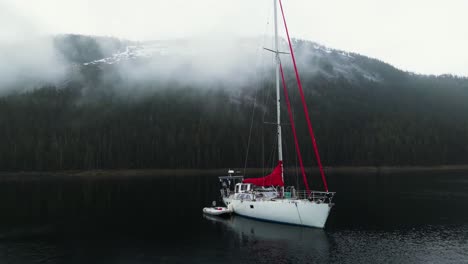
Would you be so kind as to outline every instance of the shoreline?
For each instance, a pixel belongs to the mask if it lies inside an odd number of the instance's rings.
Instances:
[[[7,177],[28,176],[32,177],[49,176],[54,176],[61,177],[65,176],[72,177],[134,177],[157,176],[172,176],[195,175],[227,175],[227,168],[223,169],[117,169],[95,170],[77,170],[55,171],[14,171],[4,172],[0,171],[0,177]],[[439,166],[346,166],[324,167],[325,173],[398,173],[402,172],[447,171],[468,171],[468,165],[441,165]],[[246,174],[269,172],[269,168],[246,168]],[[307,167],[306,172],[318,172],[318,168],[314,167]],[[286,167],[285,172],[294,172],[300,168]],[[242,172],[244,168],[233,168],[237,172]]]

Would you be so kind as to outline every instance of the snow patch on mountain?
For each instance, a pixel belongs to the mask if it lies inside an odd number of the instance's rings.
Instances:
[[[104,64],[114,64],[126,60],[145,58],[150,58],[156,55],[167,55],[167,47],[159,44],[150,44],[148,45],[131,45],[127,46],[123,52],[116,53],[109,57],[85,63],[82,64],[85,66],[89,65]]]
[[[224,67],[227,72],[238,71],[240,67],[233,67],[233,65],[238,65],[252,64],[256,55],[253,41],[246,40],[219,45],[214,48],[207,47],[203,42],[184,40],[175,40],[171,41],[157,41],[134,44],[126,46],[123,50],[115,53],[111,56],[84,63],[83,66],[94,65],[109,65],[121,63],[132,60],[149,61],[162,58],[168,62],[178,63],[195,69],[203,67],[214,76],[221,74],[220,70]],[[383,80],[376,71],[359,63],[360,56],[356,54],[344,51],[332,49],[322,45],[312,42],[294,39],[293,44],[298,62],[302,71],[316,74],[320,74],[329,78],[338,78],[342,77],[352,80],[365,79],[375,82],[379,82]],[[286,57],[283,57],[286,66],[290,63]],[[237,52],[242,56],[238,56],[232,55]],[[285,41],[282,45],[288,45]],[[248,63],[244,60],[250,60]]]

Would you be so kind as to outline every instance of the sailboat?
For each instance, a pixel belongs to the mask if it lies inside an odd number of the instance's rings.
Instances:
[[[271,173],[265,177],[244,179],[244,176],[235,176],[231,169],[227,176],[218,177],[222,185],[221,192],[222,199],[229,212],[242,216],[265,221],[319,228],[324,228],[333,204],[332,200],[335,194],[329,191],[318,151],[303,92],[286,21],[281,0],[273,0],[274,6],[275,44],[274,50],[267,49],[275,54],[276,60],[275,74],[276,78],[276,84],[277,118],[276,122],[278,146],[278,164]],[[280,52],[278,48],[278,23],[277,10],[278,2],[280,7],[292,59],[299,91],[312,143],[325,190],[321,191],[313,191],[309,188],[294,124],[292,113],[280,58],[280,54],[289,54],[284,52]],[[280,95],[280,75],[284,90],[284,99],[288,108],[288,113],[294,138],[296,150],[306,190],[297,190],[295,186],[285,187],[282,148],[282,132],[280,112],[280,103],[282,99]]]

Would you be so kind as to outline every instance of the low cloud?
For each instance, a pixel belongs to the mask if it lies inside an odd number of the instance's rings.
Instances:
[[[62,80],[66,71],[66,65],[60,55],[53,46],[53,38],[42,33],[39,28],[26,18],[18,14],[10,7],[0,4],[0,93],[4,93],[12,90],[26,90],[41,85],[49,83],[56,83]]]

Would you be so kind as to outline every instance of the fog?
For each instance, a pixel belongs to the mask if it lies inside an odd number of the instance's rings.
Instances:
[[[135,43],[125,43],[119,49],[105,41],[97,42],[103,55],[89,61],[125,55],[125,46],[132,45],[138,54],[130,59],[125,58],[113,64],[102,63],[97,66],[107,73],[99,80],[107,81],[121,89],[130,89],[145,85],[152,89],[158,88],[147,84],[156,81],[175,82],[181,85],[196,85],[200,87],[216,87],[221,85],[233,87],[248,86],[258,81],[258,75],[269,71],[274,62],[272,54],[262,48],[272,48],[272,9],[270,0],[264,0],[253,3],[248,0],[219,2],[211,0],[195,4],[181,1],[142,1],[130,6],[127,1],[110,1],[104,0],[91,4],[87,1],[64,1],[46,0],[39,4],[24,0],[0,2],[0,93],[28,90],[48,84],[60,86],[72,76],[76,76],[77,67],[75,61],[68,61],[54,46],[54,36],[58,33],[78,33],[131,38]],[[335,47],[377,57],[402,69],[422,73],[446,73],[465,74],[467,53],[462,51],[466,40],[466,27],[460,29],[464,4],[457,1],[458,5],[446,6],[445,16],[452,12],[458,20],[444,19],[444,23],[432,25],[428,16],[444,4],[437,2],[406,5],[401,1],[384,4],[392,12],[386,16],[381,16],[381,7],[364,0],[343,4],[299,0],[287,2],[286,14],[290,22],[292,37],[311,39]],[[409,12],[417,7],[428,12],[420,15]],[[412,14],[401,21],[395,18],[405,13]],[[307,71],[314,72],[316,64],[307,65]],[[344,72],[348,69],[342,65],[335,65]],[[283,41],[281,50],[289,50]],[[446,36],[439,36],[437,32],[447,32]],[[290,59],[283,56],[283,62],[288,63]],[[280,23],[280,36],[284,34]],[[391,43],[403,43],[396,46]]]
[[[172,41],[158,41],[140,44],[137,48],[143,53],[150,53],[149,57],[141,56],[136,59],[116,64],[120,75],[125,81],[140,84],[153,81],[174,83],[184,86],[190,86],[216,88],[223,87],[233,89],[237,87],[243,87],[257,83],[264,73],[272,69],[273,63],[273,55],[263,49],[267,37],[261,38],[237,38],[230,36],[218,37],[202,37]]]
[[[136,47],[142,54],[129,58],[125,58],[110,65],[104,62],[96,66],[102,70],[99,82],[114,86],[117,89],[133,89],[144,86],[148,89],[158,89],[150,82],[173,82],[187,86],[209,87],[224,86],[235,87],[247,85],[257,78],[258,68],[263,67],[268,59],[272,60],[272,55],[263,50],[266,32],[261,37],[245,37],[241,39],[234,29],[223,32],[215,27],[210,29],[214,32],[192,30],[188,22],[186,26],[193,32],[186,32],[184,37],[171,38],[164,34],[151,37],[156,41],[150,41],[146,38],[145,42],[122,42],[122,47],[118,49],[108,41],[97,40],[101,56],[93,59],[97,60],[115,56],[125,51],[126,46]],[[14,91],[26,91],[46,85],[61,87],[71,78],[78,78],[87,86],[98,85],[85,79],[89,77],[82,74],[83,62],[70,61],[54,44],[54,34],[50,23],[41,23],[44,21],[33,14],[34,6],[27,9],[22,8],[23,3],[9,3],[0,4],[0,95]],[[75,46],[65,47],[68,53],[74,55],[88,52],[89,48],[84,46],[78,51]],[[269,19],[265,19],[262,26],[265,31],[272,31],[266,28]],[[203,17],[199,14],[191,13],[187,10],[193,19]],[[65,18],[53,24],[67,23]],[[217,19],[223,19],[221,14],[217,14]],[[240,24],[248,24],[250,20],[246,20]],[[147,28],[145,32],[151,32],[155,30]],[[255,8],[248,11],[253,15]],[[57,8],[63,8],[60,3]],[[97,27],[101,24],[95,21]],[[89,24],[86,20],[81,23]],[[71,31],[66,33],[80,33]]]
[[[241,37],[232,33],[201,34],[184,38],[138,42],[121,39],[117,45],[112,38],[96,38],[96,43],[102,56],[93,59],[97,60],[106,59],[119,59],[110,63],[95,63],[102,72],[98,83],[91,83],[81,71],[94,60],[86,61],[86,55],[81,55],[81,51],[90,52],[89,46],[82,46],[80,51],[74,46],[65,42],[65,47],[59,51],[54,44],[54,39],[57,35],[49,34],[46,27],[30,18],[16,12],[17,10],[6,5],[0,4],[0,95],[14,91],[26,91],[46,85],[54,85],[60,88],[71,78],[78,78],[87,86],[103,84],[114,86],[115,90],[150,89],[158,89],[153,83],[169,82],[184,86],[209,87],[243,87],[259,81],[259,74],[271,69],[273,62],[273,55],[262,48],[272,48],[272,38],[266,34],[273,29],[266,29],[268,21],[264,23],[265,33],[256,37]],[[62,53],[65,49],[69,56],[79,54],[86,62],[69,61]],[[127,46],[133,53],[126,57]]]
[[[56,83],[62,81],[66,70],[66,65],[60,55],[54,47],[52,36],[44,34],[33,22],[28,19],[16,14],[10,9],[0,3],[0,93],[13,90],[22,90],[31,88],[42,84],[51,83]]]
[[[380,59],[404,70],[425,74],[448,74],[468,75],[467,68],[468,54],[465,47],[468,46],[468,17],[465,12],[468,8],[468,1],[462,0],[443,1],[439,0],[380,0],[329,1],[309,0],[283,0],[291,32],[290,36],[314,41],[330,47],[357,53]],[[176,0],[93,0],[44,0],[40,1],[20,0],[0,0],[17,12],[30,19],[34,25],[40,25],[49,34],[68,33],[119,37],[138,41],[145,40],[185,38],[209,33],[215,35],[221,32],[253,36],[263,33],[264,24],[272,15],[272,0],[225,0],[221,1],[209,0],[190,1]]]

